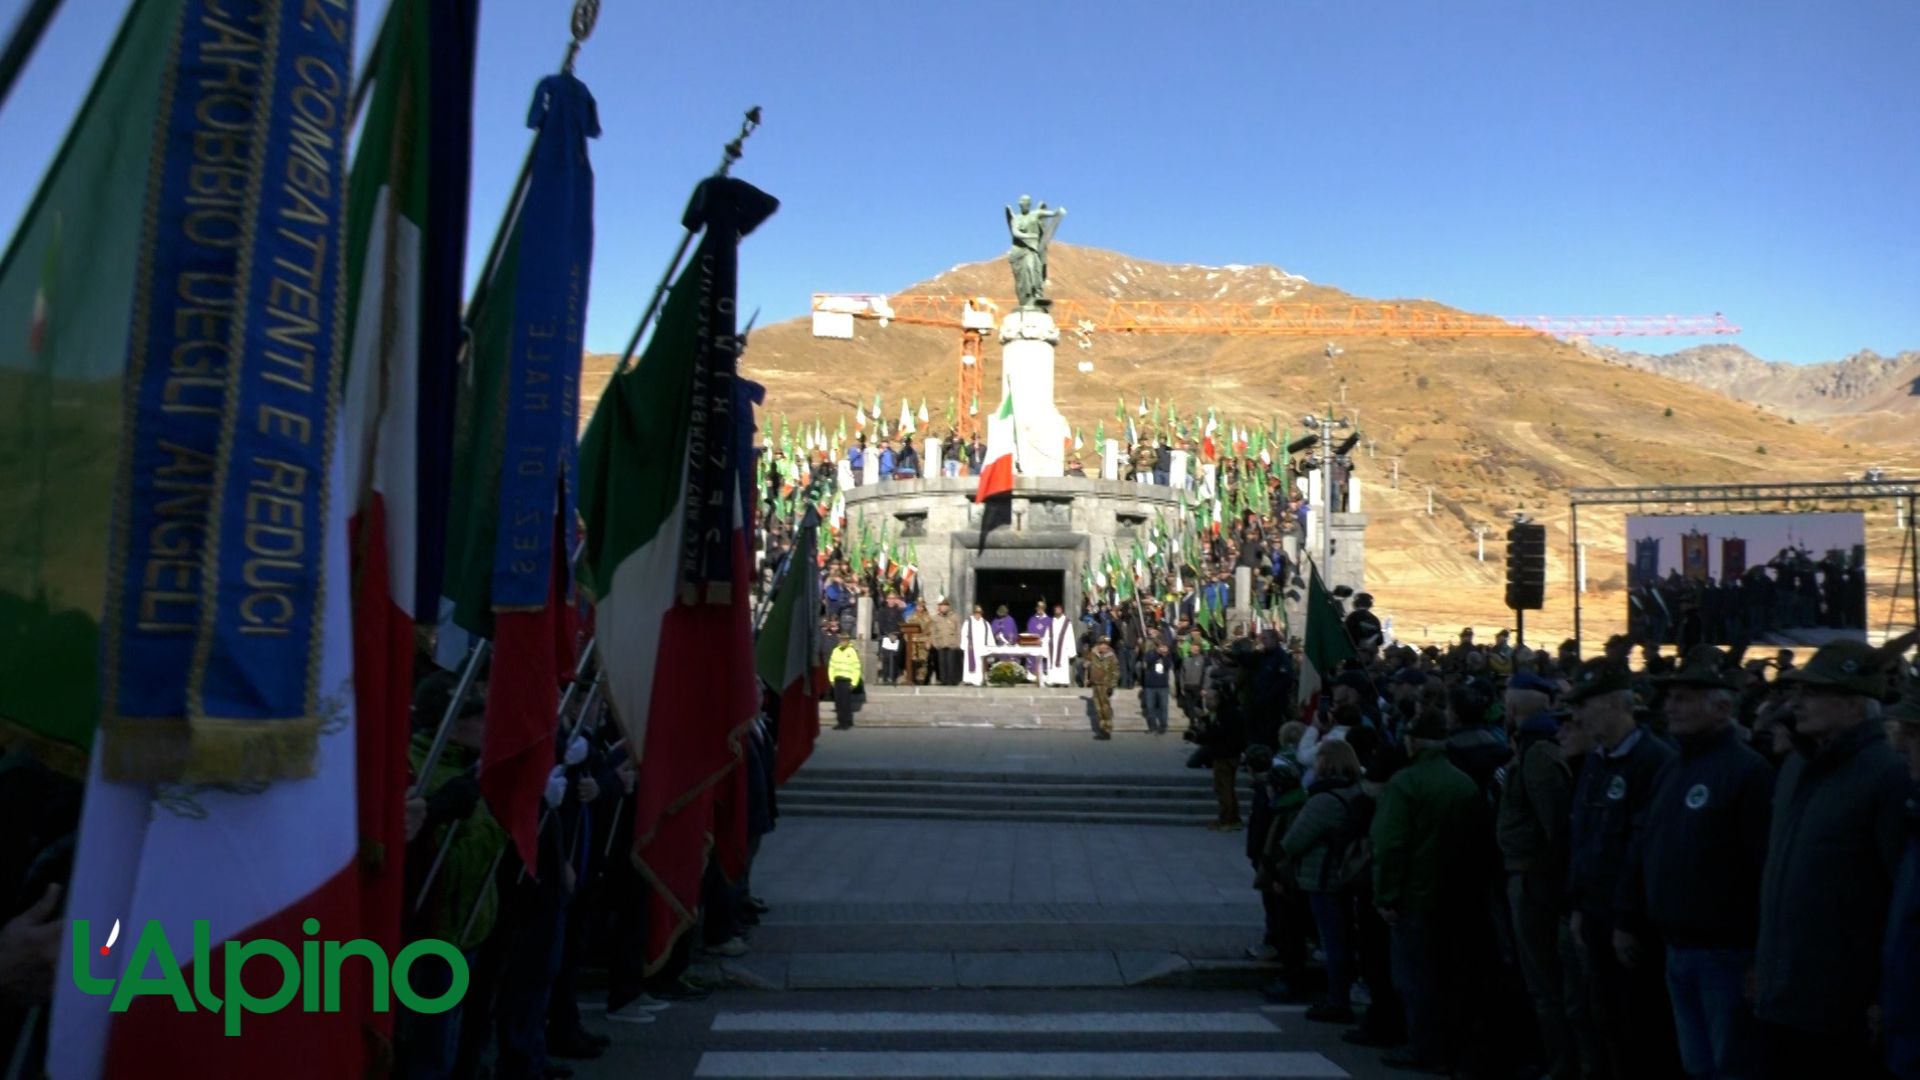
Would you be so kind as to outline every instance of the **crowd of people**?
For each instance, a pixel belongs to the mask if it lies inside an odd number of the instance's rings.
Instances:
[[[1862,631],[1866,626],[1867,600],[1863,549],[1856,549],[1851,558],[1834,551],[1816,561],[1808,550],[1791,548],[1762,565],[1719,578],[1683,575],[1677,568],[1663,578],[1634,582],[1629,591],[1630,631],[1651,640],[1683,647],[1702,641],[1767,641],[1785,633],[1789,640],[1815,630]]]
[[[566,1061],[599,1058],[612,1039],[582,1022],[580,968],[604,969],[604,1019],[615,1025],[651,1024],[665,1009],[709,995],[686,976],[697,957],[746,955],[745,932],[769,909],[751,892],[751,871],[730,882],[716,858],[706,867],[698,927],[676,941],[664,964],[648,973],[648,905],[662,903],[632,859],[636,766],[609,711],[584,683],[561,727],[563,734],[545,794],[536,867],[524,867],[480,792],[478,774],[486,690],[483,672],[447,729],[446,746],[407,809],[408,937],[450,941],[465,954],[471,982],[454,1009],[432,1015],[403,1012],[398,1019],[395,1048],[401,1075],[413,1078],[476,1076],[557,1080],[572,1074]],[[743,743],[749,851],[776,825],[774,766],[778,737],[777,700],[770,695]],[[420,774],[459,681],[422,656],[416,662],[428,671],[415,692],[412,767]],[[416,986],[431,987],[449,976],[443,965],[429,974],[415,974]]]
[[[612,1040],[583,1021],[582,967],[595,969],[607,1024],[651,1024],[662,1010],[707,996],[686,974],[700,956],[744,956],[746,931],[769,909],[751,891],[751,869],[730,879],[715,861],[706,868],[698,926],[675,942],[664,963],[648,972],[646,959],[663,951],[648,941],[648,906],[662,902],[633,862],[633,800],[638,771],[603,700],[582,681],[560,723],[555,762],[546,781],[535,866],[525,866],[482,794],[478,775],[488,691],[484,666],[453,712],[459,679],[435,666],[425,641],[416,657],[411,768],[424,781],[404,808],[407,842],[404,938],[449,941],[467,961],[468,989],[447,1012],[414,1012],[396,1003],[391,1043],[379,1055],[409,1080],[486,1075],[504,1080],[558,1080],[572,1074],[568,1061],[599,1057]],[[0,755],[0,878],[19,913],[0,926],[0,1055],[31,1074],[45,1047],[45,1009],[63,965],[66,927],[57,907],[73,856],[82,793],[79,780],[49,768],[27,749]],[[769,693],[744,742],[746,830],[751,853],[776,825],[774,766],[780,730],[777,697]],[[455,973],[431,951],[412,965],[411,985],[425,999],[448,989]],[[447,721],[437,757],[432,748]]]
[[[1365,637],[1322,696],[1298,702],[1299,646],[1270,631],[1193,652],[1200,657],[1189,734],[1214,772],[1221,829],[1246,829],[1246,852],[1266,913],[1266,937],[1248,952],[1278,967],[1268,998],[1309,1004],[1308,1020],[1351,1025],[1346,1041],[1385,1048],[1388,1065],[1436,1075],[1571,1078],[1920,1076],[1920,692],[1896,652],[1845,639],[1823,646],[1801,665],[1786,651],[1751,660],[1703,645],[1677,657],[1646,643],[1636,666],[1624,636],[1584,663],[1571,642],[1546,652],[1498,641],[1418,650]],[[1253,802],[1243,815],[1233,783],[1236,768],[1253,774]],[[1355,985],[1365,985],[1369,1004],[1357,1009]]]

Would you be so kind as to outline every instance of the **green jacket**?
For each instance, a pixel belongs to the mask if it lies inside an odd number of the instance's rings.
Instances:
[[[845,678],[852,687],[860,686],[862,682],[862,668],[859,653],[850,645],[836,647],[830,655],[828,678],[830,682]]]
[[[1449,762],[1443,748],[1425,748],[1416,753],[1409,765],[1394,775],[1380,795],[1370,833],[1373,852],[1374,902],[1378,908],[1428,915],[1441,909],[1443,879],[1451,867],[1457,866],[1472,838],[1469,834],[1479,793],[1472,779]]]
[[[510,838],[491,816],[484,800],[479,801],[468,818],[436,828],[421,836],[417,851],[438,853],[454,823],[459,826],[433,883],[427,909],[426,935],[450,942],[463,951],[472,951],[487,939],[499,916],[499,895],[493,860],[507,847]],[[449,743],[439,758],[424,793],[429,797],[447,782],[473,765],[477,752]],[[433,730],[417,732],[410,747],[410,763],[417,774],[433,742]]]

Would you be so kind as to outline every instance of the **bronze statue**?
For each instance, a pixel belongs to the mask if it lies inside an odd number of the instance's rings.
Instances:
[[[1017,209],[1006,207],[1006,218],[1012,242],[1008,257],[1013,273],[1018,307],[1022,310],[1045,310],[1051,303],[1045,294],[1047,281],[1047,252],[1059,219],[1067,213],[1065,208],[1049,209],[1043,201],[1035,209],[1030,196],[1021,195]]]

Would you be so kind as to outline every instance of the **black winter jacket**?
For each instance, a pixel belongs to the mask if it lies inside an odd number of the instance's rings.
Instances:
[[[1632,745],[1619,757],[1599,749],[1587,754],[1573,798],[1570,831],[1569,895],[1574,909],[1588,918],[1599,918],[1634,929],[1633,915],[1644,908],[1643,902],[1622,903],[1623,871],[1637,833],[1645,827],[1645,811],[1654,791],[1659,772],[1677,752],[1644,726],[1627,736]]]
[[[1683,947],[1754,948],[1758,934],[1760,878],[1766,857],[1774,772],[1765,759],[1730,728],[1698,738],[1679,740],[1680,754],[1662,770],[1647,809],[1647,826],[1628,865],[1629,882],[1623,894],[1627,904],[1639,903],[1666,943]]]

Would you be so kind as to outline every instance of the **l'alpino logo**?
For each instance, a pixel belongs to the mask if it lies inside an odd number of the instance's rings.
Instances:
[[[192,925],[192,990],[160,920],[146,920],[120,978],[98,978],[91,971],[91,923],[76,918],[71,931],[71,975],[78,990],[92,996],[112,995],[110,1012],[125,1012],[138,997],[152,995],[170,998],[178,1012],[223,1012],[224,1035],[239,1036],[244,1013],[272,1014],[292,1006],[297,995],[301,1012],[338,1013],[341,1008],[340,973],[348,960],[357,958],[367,963],[372,1010],[390,1012],[392,998],[415,1013],[443,1013],[461,1002],[469,986],[469,971],[463,954],[450,943],[433,938],[410,942],[390,961],[381,945],[369,940],[310,940],[321,932],[318,920],[309,917],[301,925],[309,940],[301,941],[299,955],[279,940],[226,941],[223,946],[224,976],[219,995],[213,988],[209,921],[196,919]],[[410,980],[413,964],[427,955],[440,957],[452,971],[446,991],[432,997],[415,992]],[[279,986],[264,998],[247,991],[240,978],[248,961],[263,958],[278,964],[282,975]],[[117,919],[99,954],[107,955],[120,933]],[[148,967],[157,964],[158,974],[148,975]]]

